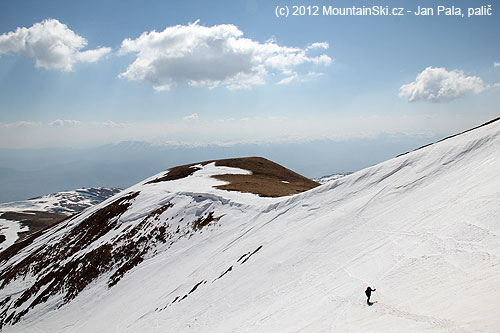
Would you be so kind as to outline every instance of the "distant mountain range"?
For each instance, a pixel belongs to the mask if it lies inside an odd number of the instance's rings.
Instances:
[[[19,149],[0,149],[0,202],[9,202],[80,187],[111,187],[126,188],[166,168],[198,161],[246,156],[264,156],[308,177],[318,177],[335,171],[340,173],[359,170],[395,156],[400,153],[439,139],[438,136],[413,136],[402,134],[380,135],[376,138],[335,141],[325,140],[308,142],[259,144],[243,143],[228,145],[185,146],[170,143],[160,144],[130,141],[96,147],[76,149],[61,148]]]
[[[41,211],[66,214],[68,215],[76,213],[101,202],[110,197],[120,192],[122,189],[114,188],[109,188],[98,187],[94,188],[82,188],[70,191],[64,191],[46,195],[39,197],[26,200],[7,203],[0,203],[0,212],[4,212],[11,211],[15,212],[24,211]]]

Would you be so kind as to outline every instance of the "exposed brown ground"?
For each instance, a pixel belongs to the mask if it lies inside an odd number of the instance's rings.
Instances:
[[[193,174],[196,171],[200,169],[196,167],[191,167],[193,166],[201,163],[195,163],[193,164],[186,165],[174,167],[168,170],[168,173],[162,177],[158,178],[157,178],[146,183],[147,184],[157,183],[165,181],[169,181],[174,180],[181,179]],[[208,163],[210,162],[205,162]]]
[[[0,218],[19,222],[21,225],[29,227],[29,231],[18,233],[19,239],[17,239],[15,243],[0,253],[0,262],[5,261],[16,254],[25,247],[31,244],[35,238],[41,235],[43,231],[71,217],[63,214],[47,212],[31,211],[35,214],[32,215],[25,212],[10,212],[0,213]]]
[[[18,221],[23,226],[28,226],[30,231],[19,233],[19,239],[15,242],[21,242],[25,238],[30,235],[38,231],[42,230],[60,222],[68,217],[68,215],[60,213],[47,212],[39,211],[27,211],[23,212],[0,212],[0,218],[13,221]]]
[[[208,161],[180,166],[169,169],[169,172],[164,176],[153,180],[147,183],[155,183],[184,178],[194,173],[198,169],[191,167],[198,164],[205,165],[214,161],[216,166],[225,166],[243,169],[251,171],[252,175],[242,175],[228,174],[215,176],[213,177],[230,183],[226,185],[217,186],[217,188],[232,191],[236,191],[257,194],[264,197],[277,197],[295,194],[306,191],[320,185],[319,184],[278,164],[261,157],[248,157],[244,158],[237,158]]]

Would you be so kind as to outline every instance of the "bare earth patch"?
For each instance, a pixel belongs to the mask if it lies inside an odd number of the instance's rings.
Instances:
[[[37,211],[27,211],[23,212],[10,212],[0,213],[0,218],[4,219],[19,222],[23,226],[29,226],[29,231],[19,233],[19,238],[16,242],[20,242],[28,236],[39,231],[43,230],[64,220],[69,217],[67,214],[51,212]]]
[[[168,173],[163,176],[164,177],[157,178],[146,183],[146,184],[159,183],[159,182],[175,180],[184,178],[191,175],[196,171],[200,169],[199,167],[194,167],[194,166],[200,163],[195,163],[193,164],[186,165],[174,167],[168,170]],[[210,162],[205,162],[208,163]]]
[[[320,185],[320,184],[290,170],[278,164],[261,157],[247,157],[245,158],[238,158],[206,161],[199,163],[195,163],[171,168],[165,176],[152,180],[147,184],[184,178],[192,174],[199,169],[196,165],[205,165],[214,162],[216,166],[223,166],[243,169],[251,171],[252,175],[228,174],[214,176],[214,178],[224,181],[229,182],[229,184],[217,186],[217,188],[230,191],[236,191],[256,194],[265,197],[280,197],[300,193],[311,189]]]

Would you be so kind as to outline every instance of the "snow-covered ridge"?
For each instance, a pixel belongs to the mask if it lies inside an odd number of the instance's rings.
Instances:
[[[69,215],[74,214],[95,205],[120,192],[122,190],[115,188],[107,188],[99,187],[97,188],[83,188],[70,191],[59,192],[27,200],[0,204],[0,252],[4,250],[16,242],[19,238],[20,233],[28,234],[40,230],[57,222]]]
[[[228,182],[216,179],[215,176],[227,174],[235,174],[252,175],[251,171],[242,169],[222,166],[215,166],[215,162],[212,162],[205,165],[197,164],[189,167],[193,169],[193,173],[183,178],[172,180],[152,183],[152,181],[159,178],[164,172],[154,176],[144,182],[152,188],[164,192],[178,193],[183,192],[200,193],[217,195],[226,199],[241,200],[260,200],[257,195],[248,193],[230,192],[216,188],[219,186],[228,184]]]
[[[166,181],[183,180],[179,183],[189,190],[201,186],[207,182],[199,179],[191,182],[183,179],[192,179],[194,175],[199,177],[212,178],[225,182],[218,185],[208,186],[204,191],[210,191],[214,188],[222,190],[235,192],[256,194],[261,197],[271,197],[273,198],[287,196],[303,192],[320,185],[320,184],[294,172],[280,165],[261,157],[247,157],[243,158],[226,159],[214,161],[208,161],[197,164],[193,164],[175,167],[168,170],[167,174],[154,176],[142,184],[152,184]],[[192,183],[201,183],[196,185]]]
[[[332,181],[297,195],[269,198],[220,188],[218,179],[212,177],[219,167],[207,164],[185,177],[167,181],[150,182],[167,175],[159,173],[59,225],[0,254],[0,315],[4,331],[29,332],[33,331],[86,332],[104,331],[137,332],[171,331],[184,332],[395,331],[496,331],[500,323],[498,312],[500,269],[500,176],[500,121],[488,125]],[[377,288],[371,299],[379,302],[368,308],[363,292],[367,285]]]
[[[64,191],[46,195],[32,199],[7,203],[0,203],[0,212],[15,211],[42,211],[68,214],[72,214],[81,211],[98,203],[120,192],[122,189],[98,187],[96,188],[83,188],[70,191]]]
[[[323,185],[324,184],[328,183],[328,182],[336,180],[352,173],[339,173],[337,174],[333,174],[317,178],[313,178],[313,180]]]

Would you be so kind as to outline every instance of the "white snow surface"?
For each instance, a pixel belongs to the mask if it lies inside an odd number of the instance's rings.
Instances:
[[[236,203],[259,204],[267,205],[271,202],[282,200],[265,197],[264,198],[254,194],[217,189],[216,186],[224,185],[229,183],[217,179],[211,176],[227,174],[241,174],[252,175],[251,171],[236,168],[221,166],[215,166],[215,161],[204,165],[198,164],[191,167],[195,168],[201,168],[188,177],[175,180],[151,184],[147,184],[153,189],[147,191],[154,194],[158,192],[183,193],[190,193],[193,195],[211,195],[226,199]],[[165,171],[149,178],[138,186],[129,188],[129,191],[143,191],[143,184],[164,175]]]
[[[221,219],[199,231],[179,238],[169,247],[160,245],[110,289],[107,285],[107,277],[103,276],[91,283],[71,302],[58,308],[60,297],[54,297],[30,310],[16,325],[3,327],[5,332],[380,332],[434,331],[439,332],[498,332],[500,297],[500,120],[489,125],[387,161],[294,196],[282,198],[261,198],[255,195],[214,189],[221,182],[208,176],[215,173],[240,172],[208,165],[188,177],[174,181],[145,184],[164,174],[159,174],[86,211],[65,225],[38,238],[28,247],[2,264],[2,269],[21,260],[44,244],[53,243],[94,212],[130,192],[141,191],[124,214],[119,217],[120,226],[80,251],[81,255],[106,242],[111,242],[130,225],[136,225],[153,210],[169,202],[175,205],[159,216],[156,223],[167,221],[172,228],[186,228],[191,221],[210,212]],[[18,295],[34,277],[16,280],[0,291],[0,300],[9,295]],[[364,291],[368,285],[377,289],[372,295],[373,306],[367,306]]]
[[[341,178],[350,174],[350,173],[341,173],[337,174],[334,174],[318,178],[314,178],[313,180],[321,184],[325,184],[332,181],[337,180]]]
[[[30,230],[27,226],[23,226],[16,222],[3,219],[0,219],[0,235],[4,235],[5,239],[4,241],[0,243],[0,252],[15,243],[15,241],[19,238],[18,233]]]

